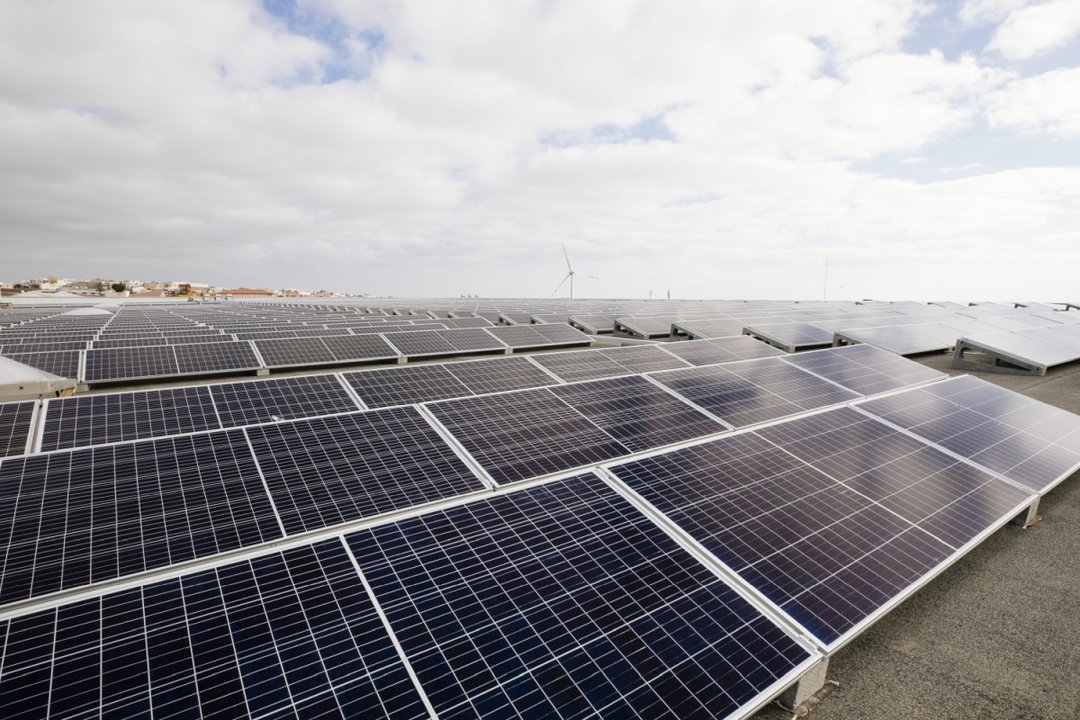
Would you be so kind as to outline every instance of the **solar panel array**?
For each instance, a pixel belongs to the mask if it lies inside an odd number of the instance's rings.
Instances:
[[[697,367],[656,346],[601,350],[59,399],[38,410],[43,452],[0,458],[0,657],[0,717],[129,714],[234,716],[486,717],[521,716],[745,717],[1032,502],[1080,460],[1080,419],[969,378],[951,380],[868,346]],[[323,330],[362,327],[359,314],[327,310]],[[189,318],[160,318],[158,332],[200,333]],[[991,445],[953,443],[952,423],[964,424]],[[385,408],[358,411],[355,396]],[[1008,456],[1018,464],[992,467],[991,459]],[[1037,483],[1032,468],[1054,470]]]

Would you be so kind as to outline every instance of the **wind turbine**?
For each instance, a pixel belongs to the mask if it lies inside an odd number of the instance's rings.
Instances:
[[[565,243],[562,243],[562,248],[568,269],[568,273],[562,280],[555,290],[552,294],[553,298],[566,282],[568,279],[570,282],[570,299],[574,299],[574,276],[577,274],[572,267],[565,247]],[[590,275],[583,275],[584,277],[592,279],[600,279]]]

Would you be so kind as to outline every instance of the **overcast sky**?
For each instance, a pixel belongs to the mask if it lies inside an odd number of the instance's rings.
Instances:
[[[415,296],[550,297],[566,270],[560,245],[564,241],[578,272],[578,297],[671,297],[819,299],[829,261],[828,298],[1080,301],[1080,0],[927,2],[908,0],[587,1],[119,0],[3,0],[0,17],[0,280],[40,276],[150,278]]]

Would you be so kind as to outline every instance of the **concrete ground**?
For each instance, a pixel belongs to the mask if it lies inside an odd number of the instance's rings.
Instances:
[[[1077,472],[1041,500],[1042,522],[1026,530],[1012,524],[1003,528],[839,652],[829,661],[828,678],[840,686],[808,716],[820,720],[851,720],[893,718],[1028,720],[1077,720],[1080,716],[1080,476]],[[1080,364],[1049,371],[1046,377],[1009,376],[984,372],[968,373],[1080,415]],[[792,714],[771,706],[754,716],[759,720],[786,720]],[[946,354],[919,359],[928,366],[952,374]]]

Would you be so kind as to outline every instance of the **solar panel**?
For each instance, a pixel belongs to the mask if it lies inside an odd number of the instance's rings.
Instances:
[[[6,459],[0,462],[0,538],[6,538],[0,574],[0,604],[20,600],[245,547],[281,537],[281,531],[242,433],[229,431]]]
[[[390,359],[397,358],[398,354],[383,338],[377,335],[364,335],[360,336],[347,336],[323,337],[322,341],[338,361]]]
[[[435,711],[444,720],[471,717],[623,717],[656,718],[725,717],[754,702],[762,702],[811,657],[808,652],[683,549],[673,539],[594,476],[580,476],[353,533],[346,539]]]
[[[501,326],[489,328],[486,331],[508,346],[515,348],[538,347],[551,345],[552,341],[539,333],[531,325],[516,325],[514,326]]]
[[[427,406],[436,417],[477,461],[496,483],[503,484],[592,464],[627,454],[629,450],[545,388],[435,402]]]
[[[411,332],[399,332],[387,333],[384,337],[404,356],[423,356],[451,353],[456,350],[448,341],[442,338],[440,333],[436,331],[415,331]]]
[[[158,346],[87,350],[86,355],[85,380],[89,382],[116,381],[161,376],[169,376],[179,374],[173,346]]]
[[[666,351],[695,366],[723,363],[756,358],[783,355],[783,351],[747,335],[741,335],[732,337],[670,343],[663,345]]]
[[[870,395],[943,378],[944,374],[902,357],[870,345],[861,344],[827,349],[785,356],[783,361],[819,375],[860,394]]]
[[[371,408],[387,407],[448,398],[469,396],[473,393],[463,384],[443,365],[417,365],[411,366],[344,373],[343,376],[367,406]]]
[[[20,616],[0,623],[0,715],[7,719],[56,717],[336,717],[420,719],[430,717],[378,614],[340,540],[333,539],[107,594]]]
[[[971,377],[960,377],[910,391],[865,402],[859,406],[862,410],[887,420],[1036,492],[1045,492],[1080,468],[1080,417]]]
[[[464,352],[494,350],[504,350],[505,346],[490,334],[490,329],[454,329],[442,331],[438,331],[439,336],[450,344],[455,352]]]
[[[966,333],[940,324],[932,323],[913,325],[899,325],[838,330],[836,334],[849,341],[870,344],[899,355],[906,355],[945,350],[953,346],[958,338]]]
[[[616,466],[611,472],[826,645],[836,645],[890,602],[913,590],[977,534],[999,525],[1017,513],[1029,496],[924,445],[907,455],[875,464],[876,447],[866,448],[869,437],[883,447],[895,432],[883,427],[862,427],[855,411],[845,408],[789,421],[755,432],[779,443],[771,450],[759,440],[737,436]],[[863,471],[843,482],[830,471],[847,465]],[[791,457],[805,454],[815,459],[811,467]],[[920,444],[900,435],[900,443],[909,443]]]
[[[484,485],[414,408],[404,407],[251,427],[246,430],[286,532],[290,535],[394,511],[485,489]]]
[[[126,393],[74,396],[46,401],[41,450],[49,451],[124,441],[144,439],[219,428],[220,424],[209,389],[205,387],[186,387]]]
[[[757,324],[745,328],[746,333],[763,339],[772,344],[789,352],[794,352],[801,348],[831,345],[833,340],[833,333],[809,323],[801,322],[793,323]]]
[[[660,370],[682,368],[688,366],[685,362],[672,356],[657,345],[643,345],[641,346],[626,346],[595,351],[612,360],[620,367],[633,374],[650,372]]]
[[[627,376],[552,387],[550,391],[632,451],[636,452],[724,431],[728,428],[640,376]]]
[[[338,362],[337,358],[326,345],[322,338],[314,337],[299,338],[254,340],[255,346],[267,367],[289,367],[305,365],[324,364]]]
[[[587,344],[591,342],[591,338],[582,333],[578,330],[564,323],[554,323],[550,324],[541,324],[529,326],[538,334],[547,339],[550,343],[558,345],[579,344]]]
[[[12,353],[25,353],[75,351],[86,349],[87,343],[83,341],[67,341],[55,342],[49,341],[14,343],[0,338],[0,349],[3,355],[7,356]]]
[[[473,393],[480,394],[538,387],[555,384],[559,381],[538,367],[525,357],[503,357],[475,361],[450,363],[444,366],[452,375]]]
[[[1003,517],[1015,515],[1014,508],[1029,499],[1029,494],[1000,481],[988,474],[849,408],[837,410],[759,430],[759,434],[781,445],[784,449],[955,548],[960,548]]]
[[[78,375],[80,355],[79,351],[40,352],[34,353],[9,352],[5,351],[4,356],[31,367],[65,378],[76,379]]]
[[[211,386],[210,391],[223,427],[232,427],[290,419],[355,411],[358,406],[335,375],[305,375],[301,376],[247,382],[222,384]]]
[[[599,350],[585,350],[581,351],[531,355],[532,360],[566,382],[603,378],[631,374],[629,370],[617,362],[610,356]]]
[[[261,364],[256,357],[249,341],[220,342],[189,344],[178,344],[173,346],[180,374],[195,374],[260,368]]]
[[[784,363],[779,358],[767,359],[654,373],[650,377],[712,413],[734,427],[750,425],[857,398],[857,394]]]
[[[0,403],[0,457],[22,454],[26,451],[34,414],[36,402],[32,401]]]

